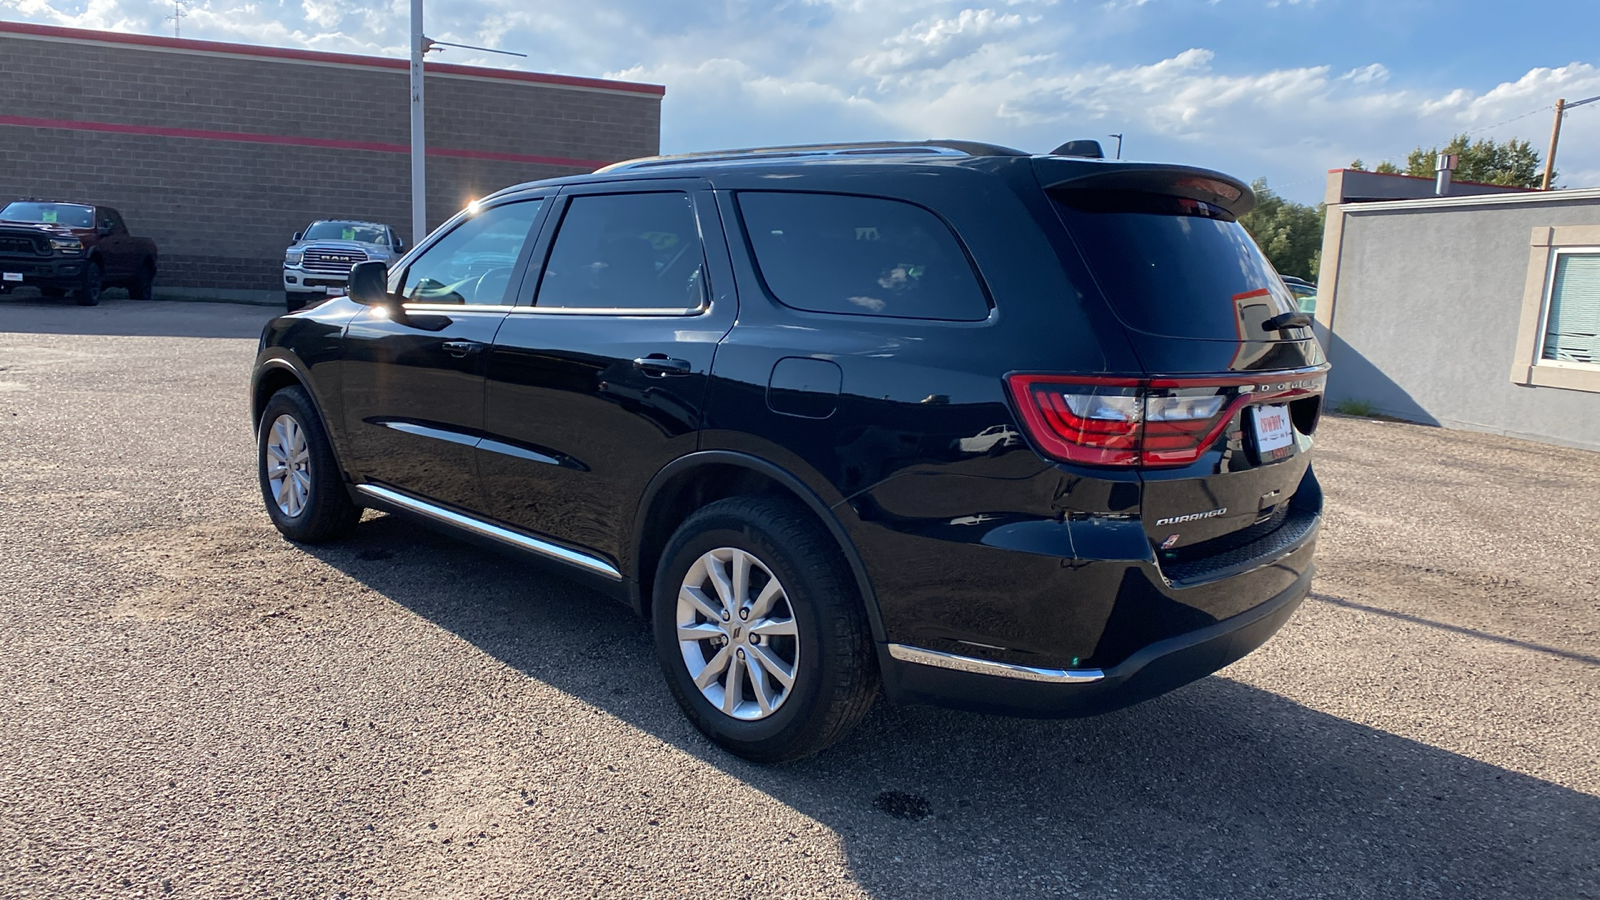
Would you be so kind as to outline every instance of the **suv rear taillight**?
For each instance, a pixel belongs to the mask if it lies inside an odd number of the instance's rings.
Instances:
[[[1252,402],[1288,402],[1292,408],[1311,406],[1311,422],[1298,415],[1295,423],[1307,435],[1313,430],[1326,375],[1322,371],[1183,378],[1139,378],[1014,374],[1005,377],[1010,395],[1032,440],[1047,455],[1067,462],[1119,466],[1176,466],[1193,462],[1215,443],[1238,409]]]

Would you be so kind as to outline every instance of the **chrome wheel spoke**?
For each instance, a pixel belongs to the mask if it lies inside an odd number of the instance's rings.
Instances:
[[[734,550],[729,564],[731,580],[731,597],[732,603],[728,605],[729,612],[737,614],[739,608],[744,606],[748,598],[751,567],[752,559],[748,554],[738,550]]]
[[[730,660],[735,658],[732,651],[726,647],[722,647],[710,660],[706,661],[705,666],[694,678],[695,684],[703,691],[715,684],[719,676],[728,668]]]
[[[700,588],[685,586],[680,591],[679,597],[680,607],[686,602],[707,619],[713,621],[719,620],[721,612],[703,592]]]
[[[722,567],[722,560],[717,559],[714,552],[702,558],[707,576],[721,604],[721,609],[731,614],[737,606],[738,598],[734,595],[731,583],[726,573]]]
[[[780,583],[774,578],[767,582],[756,599],[751,603],[750,618],[752,622],[768,616],[776,600],[783,596],[783,591]]]
[[[766,637],[773,637],[777,636],[794,637],[798,635],[796,624],[793,619],[778,619],[768,618],[752,624],[749,632]]]
[[[751,654],[758,664],[752,667],[752,673],[759,669],[769,675],[780,684],[785,691],[792,687],[794,679],[794,672],[792,667],[778,658],[767,647],[756,646],[751,648]]]
[[[709,622],[692,625],[679,625],[677,634],[680,641],[689,641],[698,642],[713,639],[723,635],[723,630],[718,626]]]
[[[773,702],[774,696],[770,691],[762,664],[755,662],[757,656],[753,655],[745,661],[747,672],[760,713],[764,716],[770,714],[774,708]]]
[[[742,699],[743,688],[742,679],[745,661],[737,656],[732,656],[729,661],[727,676],[724,686],[721,708],[723,712],[731,716],[735,714],[737,708]]]

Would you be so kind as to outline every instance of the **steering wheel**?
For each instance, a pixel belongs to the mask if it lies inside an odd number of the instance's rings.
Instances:
[[[488,270],[477,279],[473,295],[475,304],[490,305],[498,305],[503,301],[512,271],[511,266],[500,266]]]

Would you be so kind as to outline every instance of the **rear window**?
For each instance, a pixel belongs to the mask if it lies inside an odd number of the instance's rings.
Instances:
[[[1158,335],[1215,340],[1277,339],[1279,335],[1262,327],[1266,319],[1295,310],[1297,305],[1245,229],[1226,210],[1200,201],[1142,193],[1064,190],[1052,192],[1059,214],[1118,318],[1129,328]]]
[[[901,201],[860,196],[787,192],[740,192],[737,199],[760,274],[774,297],[787,306],[816,312],[978,322],[989,315],[989,302],[963,249],[945,223],[926,209]]]

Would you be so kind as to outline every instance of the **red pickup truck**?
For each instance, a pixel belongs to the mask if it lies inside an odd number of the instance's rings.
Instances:
[[[156,271],[157,247],[152,239],[131,236],[118,211],[109,207],[67,202],[30,199],[12,202],[0,210],[0,294],[22,285],[37,286],[46,296],[60,297],[70,290],[80,305],[98,305],[103,287],[124,285],[132,299],[149,299]]]

